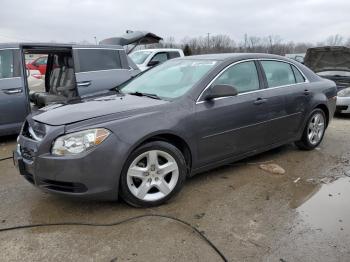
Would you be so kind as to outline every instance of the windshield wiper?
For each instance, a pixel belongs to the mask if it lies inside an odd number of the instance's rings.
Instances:
[[[132,92],[127,94],[139,96],[143,96],[159,100],[161,100],[161,99],[158,95],[154,94],[147,93],[141,92],[135,91],[137,92]]]

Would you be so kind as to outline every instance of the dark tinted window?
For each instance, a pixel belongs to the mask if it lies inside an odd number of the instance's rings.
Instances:
[[[243,62],[233,66],[229,68],[220,76],[214,81],[213,85],[218,84],[225,84],[233,86],[237,89],[238,93],[242,93],[250,91],[259,90],[259,80],[257,71],[254,61],[249,62]]]
[[[20,76],[20,69],[19,58],[14,55],[18,54],[18,50],[0,50],[0,79],[7,78],[17,77]]]
[[[261,63],[265,73],[269,87],[274,87],[286,85],[295,84],[296,82],[294,76],[294,74],[290,65],[290,64],[282,62],[276,61],[262,61]]]
[[[180,55],[179,52],[173,51],[172,52],[168,52],[169,58],[170,59],[176,58],[181,56]]]
[[[78,49],[78,57],[80,69],[79,71],[82,72],[93,71],[106,70],[117,69],[121,69],[121,65],[120,58],[118,50],[104,49]]]
[[[293,71],[295,76],[296,83],[300,83],[305,82],[305,79],[298,69],[294,66],[292,66]]]

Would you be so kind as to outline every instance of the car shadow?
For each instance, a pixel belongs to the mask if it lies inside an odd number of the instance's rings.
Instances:
[[[109,222],[147,213],[176,213],[183,206],[188,205],[189,199],[200,196],[200,194],[193,192],[199,188],[207,188],[209,184],[215,180],[220,182],[230,177],[234,177],[239,168],[240,173],[247,173],[248,164],[254,164],[262,162],[268,162],[295,149],[294,145],[285,145],[274,149],[242,160],[237,162],[216,168],[206,172],[201,173],[190,178],[186,181],[184,189],[180,193],[175,200],[158,207],[150,208],[135,208],[130,206],[120,199],[117,201],[96,201],[84,199],[79,199],[46,193],[38,191],[36,195],[28,204],[30,207],[30,222],[34,223],[72,221],[97,222]],[[235,181],[235,187],[241,183],[242,185],[250,182],[253,178],[246,174],[244,181]]]

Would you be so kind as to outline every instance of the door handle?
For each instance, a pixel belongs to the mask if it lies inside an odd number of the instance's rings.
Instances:
[[[77,85],[79,87],[87,87],[91,85],[91,81],[84,81],[82,82],[78,82]]]
[[[310,93],[311,92],[307,89],[305,89],[304,92],[305,95],[309,95]]]
[[[267,102],[267,99],[263,98],[257,98],[254,102],[255,105],[259,105]]]
[[[6,94],[16,94],[21,93],[24,91],[20,88],[13,88],[11,89],[6,89],[2,91]]]

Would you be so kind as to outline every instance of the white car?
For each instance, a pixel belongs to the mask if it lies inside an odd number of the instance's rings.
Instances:
[[[170,48],[172,49],[147,49],[135,51],[128,56],[132,59],[132,61],[138,66],[141,71],[145,71],[149,68],[164,62],[171,59],[179,57],[184,57],[184,55],[183,50],[179,49],[174,49]]]
[[[342,113],[350,113],[350,87],[343,89],[342,90],[338,92],[337,101],[337,112]]]
[[[45,92],[45,75],[41,75],[40,71],[38,70],[27,70],[27,80],[30,91],[39,92]]]

